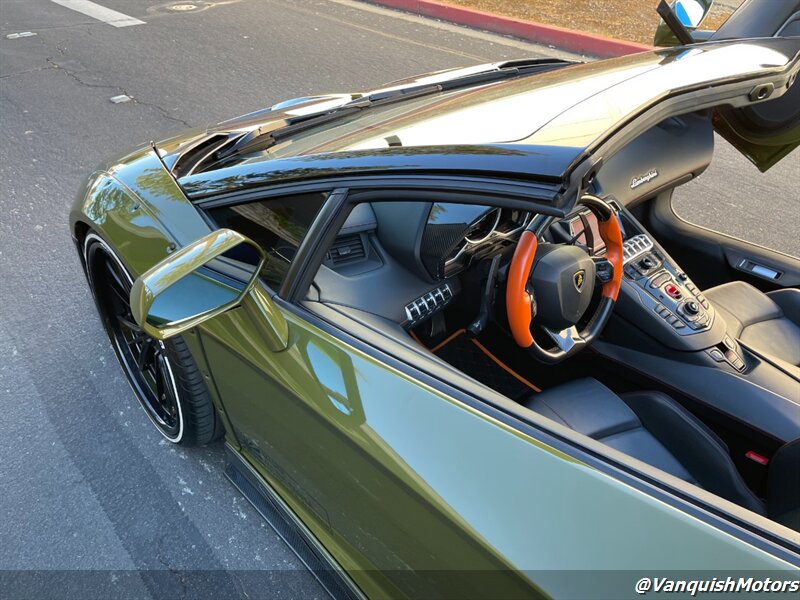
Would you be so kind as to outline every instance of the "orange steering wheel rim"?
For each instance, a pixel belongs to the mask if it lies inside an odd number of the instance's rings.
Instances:
[[[513,338],[520,347],[527,348],[534,344],[531,328],[535,301],[528,289],[528,282],[538,246],[538,240],[534,231],[527,228],[521,235],[513,256],[508,274],[506,296],[506,307],[509,324]],[[592,202],[585,203],[597,217],[599,234],[606,246],[606,258],[613,266],[613,278],[602,286],[602,296],[611,302],[615,302],[621,287],[623,268],[623,245],[621,229],[617,214],[608,204],[598,198],[588,197]],[[598,214],[596,203],[607,207],[608,216]]]
[[[533,316],[532,305],[533,299],[527,289],[528,281],[538,245],[536,234],[527,228],[521,235],[513,256],[508,275],[506,295],[506,306],[508,319],[513,338],[519,346],[526,348],[531,346],[534,342],[530,328]]]

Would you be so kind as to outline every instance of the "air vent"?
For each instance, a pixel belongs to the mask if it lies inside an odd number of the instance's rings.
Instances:
[[[361,235],[354,235],[338,237],[334,242],[331,248],[326,255],[326,259],[334,266],[339,266],[353,263],[362,260],[366,257],[366,253],[363,241]]]
[[[632,237],[626,240],[623,245],[623,257],[626,264],[643,254],[649,251],[653,248],[653,243],[648,236],[644,234],[640,234]]]

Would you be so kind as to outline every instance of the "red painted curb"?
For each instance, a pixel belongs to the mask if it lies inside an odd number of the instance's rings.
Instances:
[[[474,9],[466,8],[432,0],[363,0],[370,3],[405,10],[423,16],[431,17],[455,23],[523,39],[541,44],[550,45],[573,52],[589,54],[600,57],[611,57],[651,50],[651,46],[576,31],[560,27],[507,17]]]

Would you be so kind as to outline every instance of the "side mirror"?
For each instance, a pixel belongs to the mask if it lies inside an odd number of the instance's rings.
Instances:
[[[707,41],[714,31],[695,31],[709,13],[714,0],[675,0],[669,5],[665,0],[661,0],[656,10],[662,18],[654,37],[654,46],[672,46]]]
[[[676,16],[683,26],[689,29],[696,29],[700,24],[708,13],[711,7],[711,2],[704,2],[700,0],[676,0],[672,7]]]
[[[287,331],[286,323],[272,299],[254,287],[266,259],[264,251],[248,238],[230,229],[220,229],[175,252],[143,274],[135,281],[130,294],[132,312],[135,320],[149,336],[161,340],[177,335],[225,312],[241,304],[249,296],[253,296],[252,302],[260,307],[259,317],[272,320],[267,328],[275,331],[278,338],[283,338]]]

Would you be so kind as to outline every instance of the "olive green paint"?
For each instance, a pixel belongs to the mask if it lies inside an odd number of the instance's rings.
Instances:
[[[551,569],[736,570],[785,570],[793,567],[764,550],[682,510],[680,500],[669,505],[603,471],[597,470],[374,358],[319,329],[272,302],[257,310],[247,304],[210,319],[185,334],[227,427],[226,437],[288,504],[367,595],[375,598],[467,593],[472,597],[537,596],[541,591],[526,573]],[[134,276],[139,276],[180,247],[211,232],[202,217],[144,154],[134,155],[128,165],[115,164],[108,174],[98,173],[78,199],[71,216],[74,235],[90,225],[115,249]],[[454,570],[491,571],[483,589],[473,579],[454,576]],[[259,281],[249,298],[269,298],[270,293]],[[550,580],[544,592],[556,596],[565,590]]]

